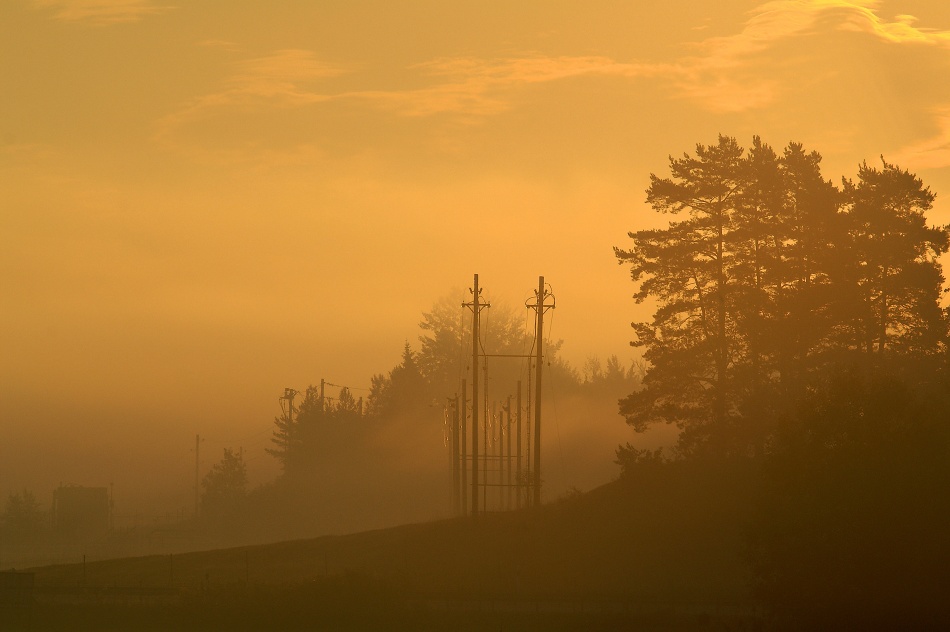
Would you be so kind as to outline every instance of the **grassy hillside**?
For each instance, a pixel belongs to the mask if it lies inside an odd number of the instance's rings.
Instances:
[[[249,625],[267,612],[323,612],[349,604],[363,616],[387,602],[386,613],[410,604],[426,604],[425,611],[506,610],[503,620],[514,622],[517,610],[535,609],[525,622],[562,621],[553,610],[578,616],[594,602],[598,618],[607,610],[621,608],[647,617],[661,613],[669,623],[684,617],[693,624],[718,613],[744,612],[750,605],[742,560],[743,530],[751,492],[747,477],[740,466],[721,466],[712,477],[709,469],[667,468],[662,476],[651,477],[648,470],[637,480],[624,480],[532,510],[404,526],[363,533],[168,556],[140,557],[35,569],[38,594],[74,587],[92,591],[109,587],[165,588],[181,602],[174,608],[206,613],[205,628],[228,613],[260,607],[239,620]]]

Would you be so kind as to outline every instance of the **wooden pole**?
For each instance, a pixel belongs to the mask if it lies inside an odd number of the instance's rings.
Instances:
[[[506,509],[510,510],[512,505],[512,452],[511,429],[511,396],[508,394],[506,408],[506,418],[505,431],[507,443],[506,462],[507,467],[506,488],[507,492],[506,497]]]
[[[466,426],[467,414],[467,382],[464,378],[462,381],[462,389],[460,419],[460,432],[461,444],[460,449],[461,493],[461,514],[466,516],[468,509],[467,466],[467,430]]]
[[[522,496],[522,446],[521,442],[522,438],[522,415],[521,406],[522,384],[520,380],[517,383],[517,392],[516,401],[517,409],[516,422],[517,426],[516,433],[516,492],[516,508],[521,508]]]
[[[534,452],[534,506],[541,506],[541,405],[543,354],[542,350],[543,340],[543,321],[545,290],[544,283],[544,277],[540,275],[537,299],[536,352],[536,375]]]
[[[472,408],[472,517],[477,517],[479,512],[478,491],[478,471],[479,467],[478,448],[478,358],[479,328],[479,298],[478,275],[474,274],[473,303],[472,346],[472,387],[473,391]]]
[[[200,446],[200,435],[196,433],[195,464],[195,515],[197,518],[199,511],[200,485],[200,476],[199,472],[200,468],[200,458],[199,454]]]
[[[456,394],[454,402],[453,417],[452,440],[452,446],[453,506],[453,514],[459,515],[461,507],[460,492],[460,434],[459,436],[460,425],[459,396]]]

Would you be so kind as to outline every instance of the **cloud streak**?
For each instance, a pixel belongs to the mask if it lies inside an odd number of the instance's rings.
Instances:
[[[667,63],[645,60],[621,61],[602,55],[577,56],[530,54],[497,58],[459,57],[439,58],[411,66],[421,87],[381,90],[372,88],[332,91],[324,80],[354,71],[320,61],[312,51],[296,49],[280,50],[265,56],[237,62],[217,90],[197,98],[161,121],[158,137],[168,139],[186,127],[230,111],[254,112],[281,109],[303,109],[333,102],[345,102],[398,116],[414,118],[449,116],[462,123],[476,123],[515,107],[521,94],[530,87],[588,77],[622,80],[647,80],[669,88],[673,96],[690,102],[700,109],[716,113],[734,113],[769,107],[798,85],[780,77],[782,70],[802,61],[784,58],[781,48],[793,40],[837,32],[861,32],[879,41],[895,45],[950,47],[950,31],[919,28],[914,17],[902,14],[888,21],[877,14],[878,3],[872,0],[771,0],[752,10],[735,34],[707,38],[685,45],[684,55]],[[803,56],[816,53],[802,45]]]
[[[232,74],[220,84],[220,89],[195,99],[179,110],[164,117],[158,121],[155,139],[166,144],[175,144],[172,139],[185,126],[203,121],[232,110],[253,111],[270,109],[295,108],[331,100],[333,96],[320,93],[313,88],[314,82],[344,74],[344,69],[321,61],[310,51],[298,49],[282,49],[262,57],[244,60],[234,64]]]
[[[371,104],[409,116],[427,116],[450,113],[473,117],[480,117],[499,113],[511,108],[511,91],[528,86],[586,76],[617,77],[629,78],[655,76],[672,68],[666,64],[622,63],[605,56],[531,56],[487,60],[475,58],[443,58],[413,66],[425,75],[440,80],[428,87],[406,91],[363,91],[344,94],[339,97],[363,99]]]
[[[104,26],[119,23],[136,22],[148,16],[166,11],[171,7],[159,6],[150,0],[33,0],[33,6],[38,9],[53,11],[53,19],[72,22],[81,22],[98,26]]]
[[[950,104],[933,108],[932,115],[937,132],[930,137],[909,145],[899,150],[894,158],[897,163],[903,166],[915,169],[934,169],[950,167]]]
[[[950,46],[950,31],[920,28],[913,25],[919,20],[915,16],[903,14],[895,16],[893,21],[884,20],[875,13],[874,8],[879,4],[875,2],[832,2],[827,3],[848,9],[849,15],[840,27],[845,30],[853,30],[867,33],[885,41],[898,44],[904,44],[909,43],[942,46]]]
[[[772,0],[754,9],[740,31],[732,35],[708,38],[691,46],[695,53],[675,63],[674,83],[679,94],[714,112],[738,112],[768,106],[779,97],[781,83],[767,78],[769,74],[762,67],[775,62],[768,57],[769,52],[783,42],[815,33],[825,20],[836,30],[861,32],[892,44],[920,44],[946,46],[950,43],[950,31],[916,28],[914,16],[902,15],[889,22],[875,13],[878,2],[871,0]]]
[[[537,55],[489,60],[474,58],[443,58],[412,66],[425,79],[430,79],[429,86],[407,90],[372,90],[328,91],[321,81],[353,72],[347,69],[320,61],[312,51],[295,49],[277,51],[262,57],[244,60],[233,65],[231,75],[221,82],[218,90],[202,96],[159,121],[156,139],[167,144],[175,144],[174,138],[187,127],[236,110],[246,113],[279,109],[299,109],[331,102],[345,102],[406,117],[425,117],[439,115],[452,115],[463,121],[473,122],[510,109],[512,92],[529,85],[546,83],[584,76],[643,77],[656,75],[671,69],[661,64],[620,63],[606,56],[550,57]]]

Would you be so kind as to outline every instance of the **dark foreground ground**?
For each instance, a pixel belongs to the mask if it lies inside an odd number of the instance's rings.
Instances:
[[[388,611],[384,614],[309,614],[296,618],[290,615],[245,617],[240,619],[223,618],[213,613],[188,614],[157,612],[147,616],[141,612],[90,613],[84,610],[76,610],[49,616],[36,616],[29,622],[11,620],[9,630],[342,630],[401,630],[440,631],[447,630],[470,631],[497,630],[525,631],[628,630],[733,630],[758,629],[759,624],[746,619],[711,617],[683,617],[662,613],[641,616],[567,613],[563,614],[512,614],[500,615],[489,613],[399,612]]]
[[[578,595],[513,596],[509,595],[473,595],[457,596],[412,594],[365,578],[347,577],[282,586],[221,588],[197,595],[185,595],[144,591],[135,598],[118,598],[101,590],[96,598],[77,599],[77,594],[58,593],[58,601],[50,602],[48,593],[32,606],[1,609],[4,630],[470,630],[752,630],[763,628],[762,618],[752,609],[737,605],[647,602],[633,598],[582,597]]]
[[[32,569],[33,585],[28,598],[0,606],[0,629],[51,630],[742,630],[762,628],[766,619],[749,594],[742,529],[752,491],[746,471],[725,468],[714,476],[622,481],[536,509],[414,525],[357,534],[176,555],[130,558]]]

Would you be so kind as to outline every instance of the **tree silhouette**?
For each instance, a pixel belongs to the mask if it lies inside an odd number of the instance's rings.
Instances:
[[[423,313],[419,326],[423,333],[419,338],[421,345],[417,360],[432,395],[437,399],[452,395],[460,388],[460,380],[465,377],[470,380],[472,346],[471,341],[471,312],[462,307],[464,294],[456,292],[439,299],[429,311]],[[493,301],[490,308],[482,310],[480,349],[488,354],[527,354],[532,350],[534,342],[533,327],[529,321],[525,308],[516,309],[501,301]],[[493,381],[509,389],[521,376],[523,363],[509,359],[497,361],[487,357],[481,364],[489,363]],[[556,353],[561,343],[547,340],[545,348],[557,371],[562,368],[556,361]]]
[[[777,371],[780,378],[781,395],[793,398],[801,394],[808,372],[825,361],[821,359],[831,344],[829,338],[835,322],[844,316],[834,311],[836,297],[840,297],[844,284],[831,282],[841,277],[839,270],[845,263],[837,254],[847,239],[846,226],[839,215],[840,192],[822,176],[820,168],[821,156],[815,151],[807,152],[801,144],[789,143],[780,160],[783,192],[780,212],[776,214],[771,232],[779,253],[771,293],[773,319],[768,333],[773,359],[772,369]]]
[[[201,504],[203,511],[220,512],[232,509],[246,496],[248,483],[246,467],[242,453],[225,448],[222,459],[213,465],[211,469],[202,480],[202,487]]]
[[[11,493],[7,499],[3,516],[3,526],[5,534],[14,541],[25,541],[36,537],[43,529],[45,522],[45,515],[34,495],[31,491],[25,489],[21,492]]]
[[[374,417],[379,417],[388,409],[390,394],[390,382],[387,376],[381,373],[372,375],[370,390],[367,400],[367,415]]]
[[[392,414],[398,414],[411,412],[429,404],[429,395],[426,381],[416,361],[416,356],[407,341],[404,346],[401,363],[390,371],[389,378],[391,392],[390,405]]]
[[[792,142],[780,157],[756,136],[746,153],[733,138],[720,136],[716,145],[697,145],[695,155],[670,160],[671,178],[652,176],[646,199],[658,212],[681,216],[666,228],[629,233],[634,245],[628,250],[614,249],[620,263],[630,265],[636,302],[655,301],[657,308],[651,320],[632,324],[649,366],[640,389],[621,400],[621,412],[637,431],[657,422],[676,423],[682,430],[679,448],[684,454],[705,447],[723,452],[761,451],[768,441],[776,413],[804,392],[828,368],[853,353],[936,353],[946,348],[947,318],[937,303],[943,278],[937,257],[948,250],[947,227],[927,227],[923,213],[932,206],[933,195],[915,175],[884,162],[881,170],[861,164],[857,184],[846,180],[841,192],[820,175],[820,156]]]
[[[353,396],[348,387],[341,387],[335,404],[331,413],[333,417],[341,421],[353,421],[359,418],[361,414],[361,403]]]
[[[935,258],[948,250],[947,229],[927,226],[923,212],[930,209],[935,196],[916,176],[882,160],[882,169],[873,168],[864,163],[859,166],[858,183],[844,180],[844,191],[849,208],[849,228],[854,259],[850,268],[859,301],[850,333],[854,345],[881,354],[890,349],[901,352],[933,350],[946,337],[946,321],[937,304],[943,277]]]
[[[685,155],[679,159],[670,158],[671,178],[660,178],[652,173],[646,199],[657,212],[687,215],[682,221],[671,221],[668,229],[630,232],[635,245],[629,250],[614,249],[621,263],[630,264],[632,280],[640,285],[634,297],[639,304],[650,298],[660,302],[652,322],[632,323],[637,337],[633,344],[644,347],[644,358],[652,365],[644,380],[644,388],[622,401],[621,411],[638,431],[657,421],[673,422],[693,430],[711,424],[722,427],[735,405],[729,371],[731,354],[737,351],[735,337],[729,335],[737,328],[729,277],[736,253],[729,248],[734,214],[743,181],[742,149],[733,138],[721,136],[717,145],[696,146],[696,156]]]
[[[460,291],[455,291],[439,299],[429,311],[423,313],[419,326],[423,333],[419,336],[420,350],[417,359],[419,368],[433,392],[442,395],[452,392],[460,378],[471,363],[471,340],[470,317],[466,319],[465,311],[462,306],[464,294]]]
[[[389,372],[388,376],[380,375],[373,376],[368,401],[368,410],[371,415],[382,417],[417,413],[431,402],[429,388],[416,360],[416,356],[407,341],[403,348],[402,361]]]
[[[275,418],[275,427],[272,437],[273,446],[265,451],[279,460],[285,473],[294,471],[314,460],[319,438],[320,427],[329,415],[318,386],[310,385],[303,394],[302,400],[295,408],[292,414],[287,410],[281,417]]]

